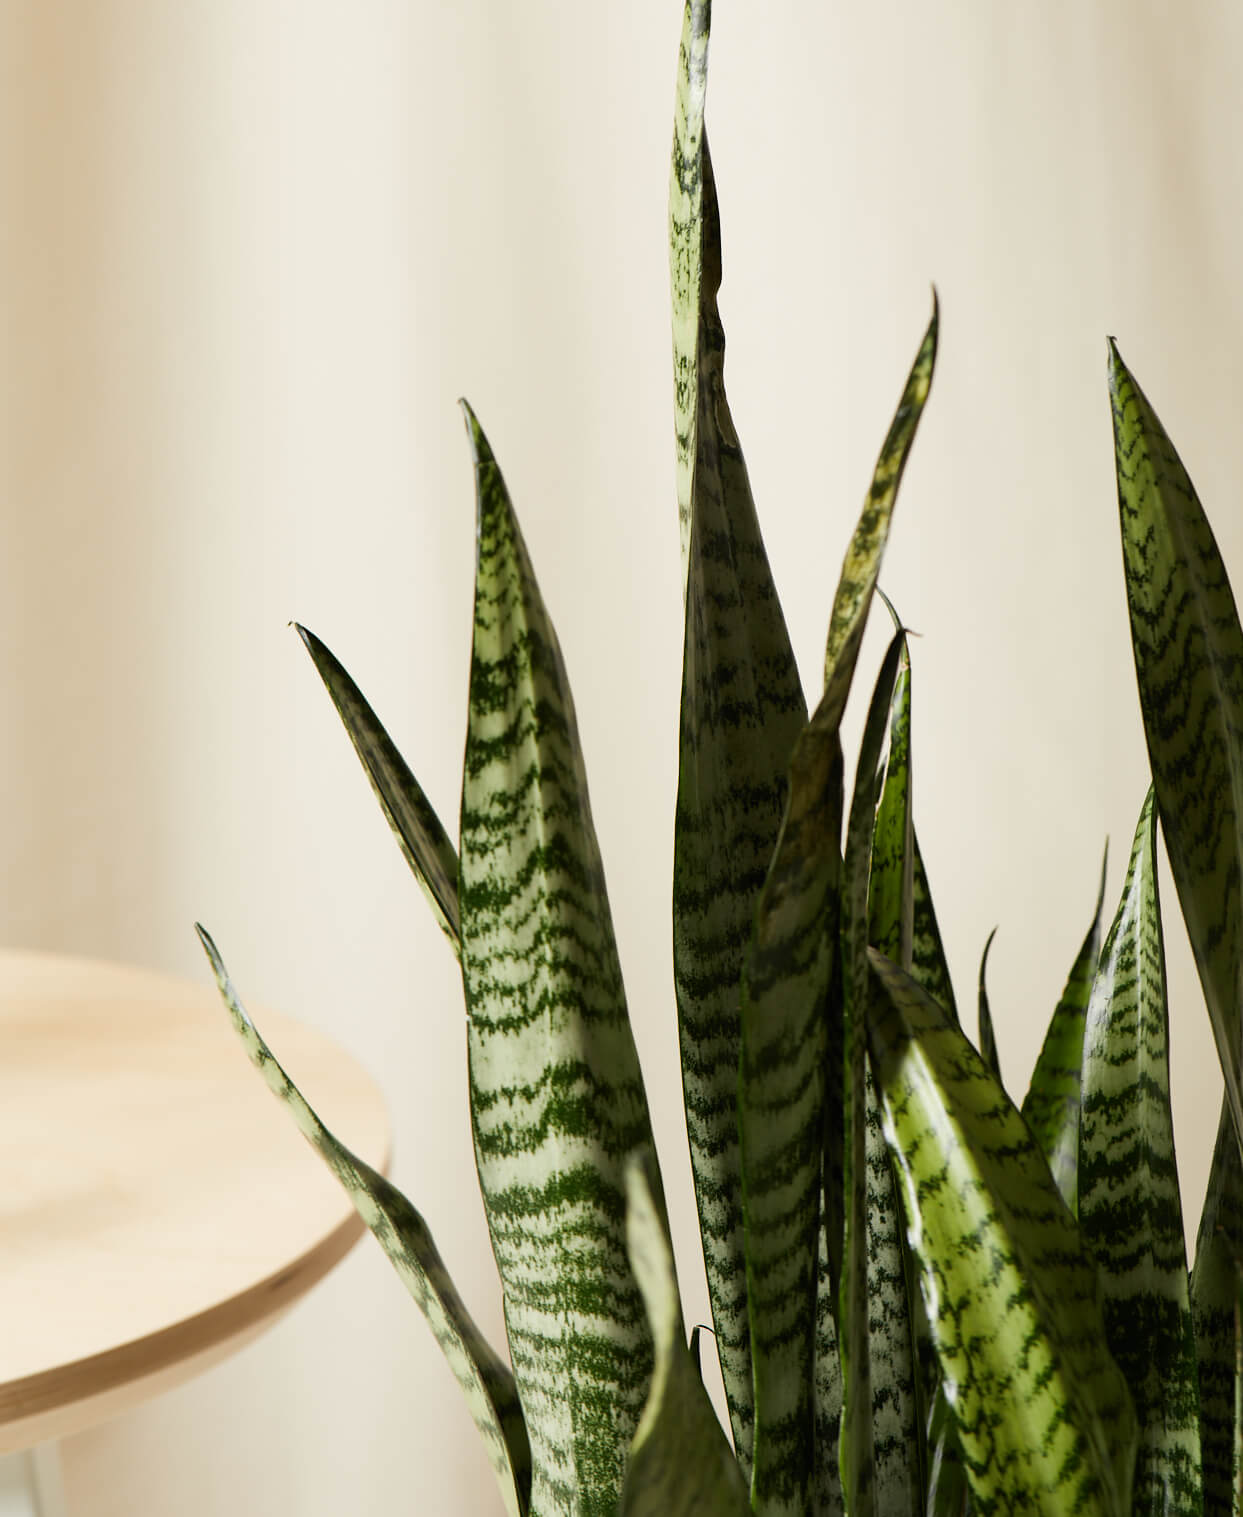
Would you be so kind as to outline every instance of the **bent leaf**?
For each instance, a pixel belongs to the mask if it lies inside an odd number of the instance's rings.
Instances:
[[[624,1163],[629,1152],[652,1143],[647,1105],[627,1011],[571,698],[555,632],[545,610],[498,466],[474,415],[466,409],[478,499],[478,553],[469,709],[462,796],[460,890],[463,974],[469,1022],[470,1095],[477,1163],[504,1295],[511,1354],[532,1448],[532,1509],[542,1517],[614,1517],[630,1444],[648,1394],[653,1358],[646,1313],[626,1255]]]
[[[874,951],[868,955],[879,986],[868,1027],[870,1052],[882,1095],[886,1136],[901,1183],[908,1229],[941,1370],[956,1416],[975,1502],[984,1510],[1020,1510],[1052,1516],[1130,1517],[1136,1422],[1126,1385],[1109,1351],[1098,1298],[1098,1274],[1026,1124],[978,1053],[932,999],[909,977]]]
[[[797,670],[763,545],[746,472],[723,388],[724,335],[715,303],[720,280],[720,232],[713,180],[705,140],[702,170],[702,278],[697,379],[699,405],[685,630],[673,891],[674,969],[686,1119],[714,1328],[735,1445],[744,1470],[749,1476],[754,1408],[744,1245],[739,1130],[740,986],[744,957],[786,804],[791,753],[807,718]],[[790,960],[785,922],[767,933],[756,973],[780,1003],[783,975],[800,976],[803,968]],[[824,1015],[803,1000],[793,1019]],[[836,853],[840,819],[840,775],[832,847]],[[835,873],[815,889],[836,888]]]
[[[1243,1507],[1243,1315],[1240,1311],[1243,1273],[1243,1166],[1227,1101],[1223,1099],[1215,1148],[1198,1234],[1191,1288],[1199,1377],[1204,1510],[1206,1517],[1237,1517]]]
[[[1203,1512],[1196,1353],[1169,1097],[1168,1032],[1165,967],[1157,882],[1155,803],[1150,789],[1139,820],[1122,897],[1092,987],[1083,1030],[1082,1110],[1079,1162],[1079,1211],[1082,1236],[1100,1265],[1107,1341],[1134,1399],[1140,1431],[1135,1480],[1135,1510],[1179,1517]]]
[[[1100,949],[1101,923],[1108,853],[1106,848],[1093,920],[1070,972],[1063,994],[1054,1012],[1021,1111],[1049,1163],[1053,1177],[1072,1212],[1078,1211],[1078,1173],[1080,1150],[1081,1077],[1084,1054],[1084,1026]]]
[[[455,954],[460,958],[460,932],[457,881],[458,861],[455,849],[424,792],[356,684],[325,644],[304,626],[294,624],[334,704],[406,860],[418,880]]]
[[[633,1439],[619,1517],[750,1517],[746,1485],[700,1378],[694,1353],[685,1344],[673,1256],[654,1166],[636,1156],[627,1164],[627,1245],[632,1269],[642,1291],[655,1348],[655,1366],[648,1401]]]
[[[1109,373],[1123,554],[1136,672],[1158,808],[1170,864],[1209,1011],[1237,1134],[1243,1143],[1243,1099],[1239,992],[1243,979],[1243,823],[1237,798],[1243,795],[1243,635],[1231,587],[1214,536],[1190,480],[1166,432],[1111,340]]]
[[[202,927],[197,929],[234,1027],[249,1057],[275,1095],[287,1106],[298,1128],[319,1153],[348,1194],[361,1219],[376,1236],[403,1283],[424,1314],[460,1387],[484,1441],[509,1517],[524,1517],[528,1510],[531,1476],[530,1449],[513,1376],[481,1334],[451,1281],[424,1220],[397,1188],[343,1146],[317,1117],[270,1050],[242,1005],[213,940]]]

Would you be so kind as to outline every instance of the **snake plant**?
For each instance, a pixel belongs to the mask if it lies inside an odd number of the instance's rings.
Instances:
[[[867,493],[830,610],[823,694],[807,712],[723,387],[719,220],[703,119],[710,6],[688,0],[681,46],[670,207],[676,438],[685,620],[673,897],[675,985],[687,1130],[729,1432],[714,1415],[682,1317],[641,1072],[631,1033],[565,668],[501,472],[476,416],[465,409],[479,509],[474,626],[459,842],[456,848],[365,698],[323,642],[299,629],[399,842],[461,967],[468,1017],[469,1097],[479,1178],[504,1294],[509,1361],[488,1345],[447,1276],[425,1222],[401,1193],[336,1142],[293,1086],[245,1012],[209,937],[202,937],[246,1050],[339,1178],[421,1308],[466,1395],[511,1517],[743,1517],[957,1517],[961,1513],[1238,1514],[1243,1460],[1241,985],[1243,981],[1243,634],[1213,534],[1172,443],[1111,342],[1108,367],[1128,608],[1152,776],[1112,921],[1100,896],[1025,1095],[1002,1087],[981,969],[978,1050],[961,1025],[912,814],[909,648],[899,619],[872,688],[849,795],[840,730],[901,480],[931,387],[939,327],[935,302]],[[1169,1104],[1167,1007],[1156,864],[1159,822],[1219,1047],[1226,1094],[1194,1264],[1188,1273]]]

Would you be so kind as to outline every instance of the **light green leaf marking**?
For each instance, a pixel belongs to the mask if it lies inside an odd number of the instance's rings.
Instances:
[[[479,1331],[451,1281],[424,1220],[400,1191],[336,1140],[302,1096],[266,1044],[240,1001],[213,940],[201,926],[197,929],[232,1021],[249,1057],[275,1095],[287,1106],[298,1128],[326,1162],[350,1198],[358,1214],[379,1241],[403,1283],[424,1314],[462,1391],[484,1441],[509,1517],[526,1517],[531,1477],[530,1452],[514,1378]]]
[[[1157,801],[1172,872],[1209,1010],[1237,1134],[1243,1143],[1243,1091],[1240,1084],[1240,987],[1243,983],[1243,823],[1238,800],[1243,790],[1243,636],[1231,587],[1216,542],[1191,482],[1162,425],[1111,341],[1109,370],[1124,567],[1138,685]]]
[[[979,1051],[985,1063],[998,1082],[1002,1084],[1002,1078],[999,1053],[986,986],[986,972],[988,958],[997,929],[993,928],[990,932],[982,952],[978,978],[978,1019]]]
[[[811,1509],[813,1517],[842,1517],[845,1512],[839,1464],[839,1447],[843,1393],[841,1359],[836,1320],[837,1295],[828,1255],[827,1228],[822,1217],[817,1254],[815,1357],[814,1374],[814,1461]],[[840,1016],[840,1007],[834,1007],[830,1014]]]
[[[698,368],[701,346],[703,139],[711,8],[710,0],[687,0],[680,46],[669,199],[669,233],[671,282],[677,488],[684,592],[689,574],[692,503],[692,479],[697,457],[697,431],[700,413]]]
[[[703,270],[698,376],[700,409],[684,648],[678,797],[675,828],[673,899],[674,966],[687,1128],[716,1340],[735,1443],[744,1472],[750,1474],[754,1414],[739,1144],[740,977],[760,894],[781,827],[792,751],[807,718],[797,670],[762,541],[742,455],[730,421],[723,385],[724,336],[715,304],[720,278],[720,236],[714,185],[705,142],[701,185]],[[765,1007],[776,1005],[798,1025],[824,1015],[812,983],[824,969],[807,965],[805,946],[786,939],[791,926],[784,916],[761,929],[753,976]],[[794,843],[795,855],[774,867],[786,884],[810,891],[809,908],[837,883],[828,854],[816,854],[809,867],[831,873],[817,883],[802,882],[802,844]],[[821,802],[823,787],[814,780],[794,809]],[[831,852],[836,853],[840,824],[840,776]],[[816,917],[811,929],[822,940],[825,923]],[[798,1005],[783,998],[786,976]],[[770,1040],[779,1043],[791,1033],[774,1029]]]
[[[901,633],[891,641],[876,684],[865,725],[847,828],[841,914],[845,1046],[843,1092],[843,1190],[845,1201],[845,1232],[840,1292],[839,1325],[843,1380],[840,1468],[846,1510],[854,1517],[912,1509],[916,1491],[903,1489],[901,1464],[888,1444],[892,1430],[877,1414],[883,1405],[883,1391],[904,1380],[911,1382],[909,1328],[905,1345],[891,1311],[895,1275],[900,1282],[903,1271],[886,1247],[875,1204],[876,1173],[869,1142],[869,1108],[876,1101],[866,1060],[868,973],[868,885],[876,810],[881,791],[888,719],[903,646]]]
[[[460,958],[457,854],[434,810],[402,756],[355,683],[326,645],[304,626],[295,625],[334,704],[406,860],[422,888],[455,955]]]
[[[626,1169],[628,1250],[633,1272],[642,1292],[655,1346],[655,1367],[649,1397],[634,1438],[620,1510],[624,1517],[750,1517],[744,1480],[700,1378],[695,1358],[685,1343],[673,1257],[654,1165],[635,1155]]]
[[[1243,1287],[1243,1165],[1227,1101],[1223,1100],[1215,1148],[1197,1239],[1195,1263],[1191,1279],[1191,1299],[1195,1328],[1199,1378],[1204,1517],[1239,1517],[1243,1504],[1243,1319],[1240,1309],[1240,1292]]]
[[[1078,1175],[1080,1146],[1081,1075],[1084,1052],[1084,1025],[1100,951],[1101,925],[1108,852],[1106,847],[1093,921],[1081,946],[1049,1026],[1021,1111],[1044,1154],[1057,1185],[1072,1212],[1078,1211]]]
[[[873,997],[868,1042],[883,1101],[886,1135],[901,1182],[909,1238],[920,1268],[920,1281],[947,1393],[956,1416],[975,1503],[981,1511],[1129,1517],[1137,1427],[1126,1385],[1108,1349],[1099,1301],[1099,1276],[1026,1124],[980,1056],[932,999],[910,977],[872,950],[869,957],[882,993]]]
[[[467,410],[478,500],[478,556],[469,709],[462,802],[460,888],[463,973],[469,1022],[470,1095],[478,1167],[504,1294],[511,1355],[532,1446],[532,1511],[539,1517],[615,1517],[626,1459],[652,1380],[652,1343],[643,1304],[626,1255],[623,1163],[629,1152],[652,1143],[646,1100],[628,1017],[569,689],[555,632],[543,604],[499,469],[474,415]]]
[[[1134,1398],[1139,1430],[1134,1496],[1136,1513],[1176,1517],[1203,1512],[1196,1353],[1169,1095],[1167,997],[1157,880],[1155,803],[1150,789],[1139,820],[1122,897],[1091,990],[1083,1036],[1082,1101],[1079,1166],[1081,1234],[1101,1267],[1106,1338]]]

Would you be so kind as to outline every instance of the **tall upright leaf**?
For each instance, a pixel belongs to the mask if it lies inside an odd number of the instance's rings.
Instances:
[[[630,1445],[646,1399],[654,1361],[650,1329],[626,1253],[624,1163],[631,1150],[651,1144],[647,1105],[627,1012],[571,699],[555,631],[543,604],[499,469],[476,419],[467,409],[478,499],[478,552],[468,725],[462,794],[460,888],[463,974],[469,1022],[470,1095],[477,1161],[504,1297],[511,1354],[532,1447],[532,1510],[539,1517],[615,1514]]]
[[[702,222],[704,109],[707,83],[707,62],[711,17],[711,0],[686,0],[680,46],[669,196],[669,241],[671,282],[677,487],[684,590],[689,573],[693,477],[697,453],[697,432],[701,414],[698,371],[701,341],[703,257]]]
[[[679,778],[675,828],[673,899],[674,965],[687,1128],[716,1339],[736,1449],[749,1475],[754,1411],[743,1239],[739,1139],[740,977],[760,894],[781,826],[792,749],[807,719],[797,669],[763,545],[742,454],[730,418],[723,385],[724,335],[715,303],[720,281],[720,233],[713,177],[704,142],[702,181],[702,279],[697,376],[699,403],[684,647]],[[781,977],[798,971],[786,961],[785,922],[767,933],[756,974],[771,985],[781,1006]],[[822,989],[810,992],[817,1009],[790,1010],[796,1020],[823,1016]],[[832,870],[831,860],[817,852],[813,867]],[[820,788],[802,801],[820,803]]]
[[[434,810],[405,761],[354,681],[326,645],[304,626],[295,625],[334,704],[406,860],[421,885],[454,952],[460,957],[457,854]]]
[[[1226,570],[1206,516],[1173,444],[1111,339],[1109,371],[1123,555],[1135,664],[1157,802],[1170,864],[1212,1022],[1237,1135],[1243,1143],[1243,1087],[1240,1066],[1243,1037],[1239,991],[1243,981],[1243,727],[1243,634]]]
[[[655,1346],[655,1369],[648,1402],[636,1432],[618,1517],[749,1517],[750,1511],[744,1480],[685,1341],[673,1257],[662,1204],[658,1201],[659,1181],[649,1157],[635,1155],[627,1164],[627,1229],[629,1256],[645,1301]]]
[[[422,1217],[398,1189],[339,1142],[318,1117],[276,1059],[243,1006],[211,936],[200,926],[198,932],[234,1027],[252,1061],[273,1093],[287,1106],[297,1127],[323,1158],[349,1196],[359,1216],[377,1238],[405,1286],[423,1312],[465,1396],[498,1481],[508,1517],[524,1517],[528,1510],[531,1478],[530,1451],[514,1377],[484,1338],[457,1292]]]
[[[870,1002],[869,1047],[882,1095],[886,1136],[900,1176],[908,1229],[948,1396],[955,1410],[975,1503],[981,1510],[1128,1517],[1137,1427],[1126,1385],[1108,1349],[1099,1300],[1098,1271],[1025,1123],[976,1050],[923,988],[873,950],[868,956],[881,990]]]
[[[995,926],[990,932],[982,952],[978,976],[978,1046],[981,1057],[998,1082],[1002,1084],[1002,1077],[999,1052],[987,990],[986,977],[988,959],[997,930]]]
[[[1243,1314],[1240,1300],[1243,1284],[1243,1166],[1227,1101],[1223,1099],[1207,1190],[1198,1231],[1191,1290],[1199,1374],[1204,1517],[1238,1517],[1243,1508]]]
[[[891,641],[879,674],[865,724],[847,828],[841,909],[844,1045],[842,1065],[844,1237],[838,1322],[844,1386],[840,1456],[841,1482],[847,1511],[854,1517],[913,1509],[919,1486],[910,1488],[900,1450],[891,1447],[892,1430],[878,1413],[879,1389],[903,1385],[913,1391],[909,1327],[891,1307],[894,1290],[905,1286],[900,1256],[895,1260],[878,1227],[874,1167],[869,1161],[869,1108],[875,1101],[866,1058],[867,1001],[870,991],[867,955],[869,930],[868,893],[875,816],[883,782],[883,763],[889,714],[904,641],[900,632]]]
[[[947,1012],[953,1021],[958,1022],[958,1013],[951,978],[916,829],[912,826],[913,876],[912,880],[913,908],[912,975]]]
[[[1081,1078],[1084,1053],[1084,1026],[1100,953],[1101,924],[1108,853],[1106,848],[1093,920],[1077,955],[1061,997],[1055,1009],[1021,1109],[1023,1115],[1049,1163],[1053,1177],[1072,1212],[1078,1211],[1078,1174],[1080,1151]]]
[[[1140,1426],[1133,1509],[1146,1517],[1177,1517],[1202,1512],[1197,1366],[1169,1095],[1168,1026],[1165,968],[1157,882],[1155,803],[1150,789],[1139,819],[1122,897],[1093,983],[1084,1026],[1079,1171],[1079,1212],[1082,1235],[1101,1267],[1106,1337],[1130,1388]]]

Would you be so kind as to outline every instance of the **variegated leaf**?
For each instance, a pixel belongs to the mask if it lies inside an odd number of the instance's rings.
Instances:
[[[958,1022],[958,1013],[947,961],[941,938],[925,867],[916,831],[912,825],[913,875],[913,914],[912,975],[947,1012],[953,1021]]]
[[[883,1392],[900,1386],[913,1394],[909,1321],[893,1310],[895,1290],[903,1284],[901,1258],[893,1253],[876,1206],[876,1173],[869,1138],[869,1114],[876,1101],[866,1057],[868,974],[868,891],[874,822],[882,784],[888,717],[904,642],[900,633],[891,641],[877,681],[865,725],[847,828],[841,914],[845,1046],[843,1092],[845,1232],[838,1321],[843,1373],[840,1469],[846,1510],[854,1517],[914,1510],[922,1488],[918,1478],[912,1483],[905,1451],[893,1445],[895,1431],[885,1414]]]
[[[1216,1141],[1198,1234],[1191,1288],[1199,1377],[1204,1517],[1239,1517],[1243,1509],[1243,1313],[1240,1309],[1243,1276],[1243,1165],[1227,1101],[1223,1100]]]
[[[702,265],[703,140],[711,0],[686,0],[680,48],[669,198],[669,236],[671,281],[677,485],[684,589],[688,580],[692,513],[692,482],[697,453],[697,430],[700,416],[699,377]]]
[[[511,1354],[532,1448],[532,1509],[540,1517],[614,1517],[629,1448],[648,1393],[653,1363],[650,1329],[624,1247],[624,1159],[651,1142],[647,1105],[627,1012],[571,699],[555,631],[543,604],[499,469],[477,421],[467,410],[478,498],[478,564],[461,820],[460,890],[463,972],[469,1021],[470,1092],[477,1162],[504,1295]]]
[[[873,951],[869,955],[881,992],[872,998],[868,1042],[883,1100],[886,1136],[901,1179],[907,1225],[949,1400],[955,1410],[975,1502],[981,1511],[1023,1511],[1050,1517],[1129,1517],[1137,1424],[1126,1385],[1107,1347],[1099,1299],[1099,1275],[1026,1124],[978,1053],[930,996],[901,970]]]
[[[1243,980],[1243,822],[1238,799],[1243,793],[1243,636],[1231,587],[1209,523],[1172,442],[1111,341],[1109,370],[1123,554],[1136,671],[1159,814],[1171,868],[1209,1010],[1237,1134],[1243,1143],[1243,1100],[1239,990]]]
[[[748,1304],[755,1393],[755,1425],[751,1496],[757,1517],[807,1513],[814,1466],[815,1317],[809,1309],[817,1290],[829,996],[838,903],[842,793],[840,750],[809,729],[794,750],[788,808],[771,869],[760,896],[753,939],[743,975],[741,1057],[738,1086]]]
[[[655,1346],[655,1367],[648,1401],[636,1432],[626,1475],[619,1517],[750,1517],[745,1481],[701,1381],[695,1356],[685,1343],[674,1264],[655,1167],[636,1155],[627,1166],[627,1236],[630,1262],[643,1295]]]
[[[982,952],[978,978],[978,1017],[979,1051],[985,1063],[1000,1084],[1002,1079],[999,1053],[986,985],[986,974],[988,958],[997,929],[993,928],[990,932]]]
[[[1133,1510],[1142,1517],[1188,1517],[1203,1512],[1196,1353],[1169,1095],[1168,1024],[1164,954],[1158,898],[1155,803],[1150,789],[1139,820],[1122,897],[1091,990],[1082,1037],[1083,1052],[1079,1166],[1080,1231],[1101,1267],[1106,1337],[1131,1390],[1139,1426]]]
[[[251,1060],[273,1093],[287,1106],[296,1125],[328,1165],[349,1196],[360,1217],[377,1238],[402,1281],[423,1312],[461,1388],[486,1447],[509,1517],[524,1517],[529,1508],[531,1473],[529,1444],[513,1375],[484,1339],[454,1287],[423,1219],[396,1187],[343,1146],[321,1122],[272,1053],[243,1006],[211,937],[201,926],[197,929],[233,1024]]]
[[[1102,913],[1108,853],[1106,848],[1093,920],[1082,944],[1052,1018],[1021,1109],[1028,1125],[1047,1159],[1055,1181],[1072,1212],[1078,1211],[1078,1173],[1080,1146],[1081,1075],[1084,1052],[1084,1026],[1100,950]]]
[[[679,784],[675,827],[673,898],[674,968],[687,1129],[716,1340],[735,1444],[744,1472],[750,1475],[755,1372],[772,1384],[767,1368],[753,1372],[749,1339],[739,1135],[749,1127],[739,1112],[740,978],[760,894],[781,826],[792,750],[807,719],[797,669],[767,561],[741,453],[723,389],[724,336],[715,301],[720,279],[720,232],[713,179],[705,141],[702,168],[702,276],[697,377],[699,402],[682,687]],[[784,977],[806,981],[805,951],[787,941],[790,925],[785,919],[762,928],[753,963],[753,985],[766,1007],[776,1002],[800,1025],[809,1017],[823,1023],[822,991],[804,983],[797,1008],[784,998]],[[837,775],[837,821],[814,825],[833,828],[829,853],[821,847],[807,863],[795,842],[795,857],[776,867],[786,885],[809,866],[823,875],[804,902],[809,909],[835,888],[842,783]],[[812,777],[812,788],[793,809],[823,802],[823,784]],[[779,1147],[789,1134],[761,1129]],[[811,928],[823,938],[824,924],[816,917]],[[789,1027],[772,1033],[777,1044],[789,1034]]]
[[[355,683],[326,645],[304,626],[294,624],[331,697],[409,867],[421,885],[455,954],[460,957],[457,854],[434,810],[402,756]]]

